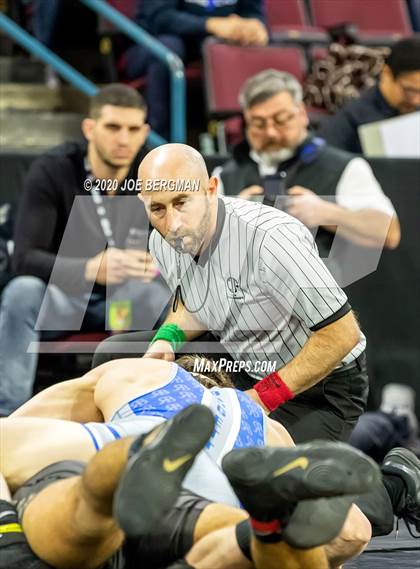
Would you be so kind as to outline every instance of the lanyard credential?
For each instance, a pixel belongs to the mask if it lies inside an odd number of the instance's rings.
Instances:
[[[96,212],[104,235],[106,237],[108,245],[111,247],[116,247],[116,245],[110,220],[108,216],[103,197],[98,190],[92,188],[91,193],[93,202],[96,208]]]
[[[104,200],[99,190],[95,186],[96,177],[93,176],[90,164],[87,155],[84,160],[84,167],[86,174],[86,178],[92,181],[90,192],[103,233],[107,240],[107,244],[111,247],[115,247],[116,243],[114,237],[111,223],[106,209]]]

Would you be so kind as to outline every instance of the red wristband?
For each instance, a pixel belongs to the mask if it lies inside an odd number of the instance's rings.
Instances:
[[[283,381],[277,372],[273,372],[260,381],[255,384],[254,388],[263,404],[271,411],[275,410],[279,406],[294,397],[294,394]]]
[[[280,533],[282,526],[281,522],[279,520],[275,520],[264,522],[257,520],[251,517],[250,519],[250,523],[254,531],[259,534],[269,534]]]

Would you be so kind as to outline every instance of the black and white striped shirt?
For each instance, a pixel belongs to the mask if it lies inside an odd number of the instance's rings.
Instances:
[[[307,228],[296,219],[281,211],[261,204],[240,199],[219,197],[216,232],[208,249],[196,260],[188,254],[179,254],[154,230],[150,240],[150,250],[170,288],[174,293],[178,283],[176,268],[180,268],[182,296],[186,308],[217,337],[234,359],[255,362],[265,360],[276,362],[276,369],[280,369],[299,353],[311,333],[339,319],[351,310],[345,294],[337,284],[320,258],[312,236]],[[360,343],[343,359],[343,364],[350,363],[364,351],[366,342],[363,334]],[[254,371],[249,374],[260,380],[265,374]]]

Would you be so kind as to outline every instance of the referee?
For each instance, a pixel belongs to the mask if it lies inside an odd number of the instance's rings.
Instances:
[[[201,155],[191,147],[179,144],[169,144],[154,149],[143,160],[139,169],[143,200],[151,223],[155,227],[150,239],[150,250],[174,296],[163,326],[155,333],[137,333],[114,337],[110,341],[125,342],[152,341],[145,356],[173,360],[180,347],[210,331],[233,361],[242,362],[242,372],[233,374],[234,383],[264,405],[269,412],[287,428],[296,442],[319,438],[334,440],[347,440],[359,416],[365,409],[368,387],[364,350],[366,344],[346,297],[320,259],[309,231],[296,219],[277,209],[239,199],[218,197],[216,177],[208,178],[206,166]],[[107,340],[95,356],[94,366],[105,361],[112,347]],[[267,361],[273,371],[267,375]]]

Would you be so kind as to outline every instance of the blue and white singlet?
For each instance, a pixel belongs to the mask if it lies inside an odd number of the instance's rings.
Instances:
[[[109,435],[109,440],[148,432],[156,425],[169,419],[189,405],[198,403],[205,405],[211,409],[215,417],[215,428],[211,437],[203,451],[199,454],[184,481],[184,487],[210,500],[240,507],[239,502],[220,467],[223,457],[232,449],[248,447],[262,446],[266,445],[266,417],[262,409],[241,391],[231,388],[205,388],[188,372],[173,363],[172,372],[166,383],[131,400],[119,409],[105,426]],[[95,439],[99,434],[99,424],[89,423],[84,426],[89,432],[96,447]]]

